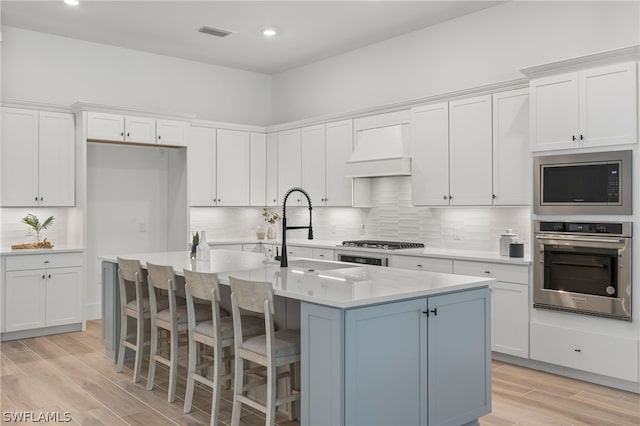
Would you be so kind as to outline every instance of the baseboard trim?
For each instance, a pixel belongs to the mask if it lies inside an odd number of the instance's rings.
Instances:
[[[66,325],[43,328],[41,328],[2,333],[0,337],[0,341],[7,341],[28,338],[57,334],[70,332],[81,331],[83,327],[83,323],[75,323]]]
[[[492,359],[524,367],[583,381],[614,388],[638,394],[640,394],[640,383],[614,378],[584,371],[556,365],[534,360],[517,357],[500,353],[492,352]]]

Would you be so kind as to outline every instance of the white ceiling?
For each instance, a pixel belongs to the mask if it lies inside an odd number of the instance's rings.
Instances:
[[[72,7],[58,1],[1,0],[2,24],[47,33],[202,62],[270,74],[304,65],[496,5],[500,1],[425,1],[154,1],[109,1],[81,0],[80,6]],[[234,32],[225,38],[219,38],[197,32],[203,24]],[[275,38],[267,39],[260,33],[264,27],[274,27],[281,33]]]

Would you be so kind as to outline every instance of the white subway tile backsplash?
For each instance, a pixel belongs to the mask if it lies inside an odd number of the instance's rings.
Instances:
[[[439,208],[415,207],[411,204],[411,177],[372,178],[372,208],[335,208],[317,207],[313,209],[314,237],[319,240],[334,240],[374,238],[379,239],[422,241],[426,246],[465,250],[499,251],[499,235],[508,227],[518,234],[523,242],[527,242],[531,227],[530,207],[472,208],[444,207]],[[262,208],[191,208],[191,230],[206,230],[208,239],[213,240],[242,238],[255,239],[255,228],[259,225],[266,225],[262,217]],[[289,225],[308,223],[308,209],[304,207],[291,207],[287,211]],[[306,229],[288,232],[288,238],[306,238]],[[281,208],[270,208],[275,211],[281,214]],[[364,235],[360,232],[362,223],[365,230]],[[279,236],[281,225],[279,221],[277,225]]]

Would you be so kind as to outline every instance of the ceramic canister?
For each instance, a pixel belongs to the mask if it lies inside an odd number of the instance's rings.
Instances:
[[[512,229],[506,229],[504,233],[501,234],[500,239],[500,256],[509,256],[509,244],[517,242],[517,234],[512,233]]]

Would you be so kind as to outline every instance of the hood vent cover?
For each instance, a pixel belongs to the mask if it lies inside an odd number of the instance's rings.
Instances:
[[[409,152],[409,133],[408,124],[398,124],[356,131],[356,143],[353,151],[346,164],[346,177],[371,177],[411,175],[411,160]]]
[[[232,32],[230,31],[225,30],[209,26],[203,26],[198,30],[199,32],[211,35],[222,38],[232,34]]]

